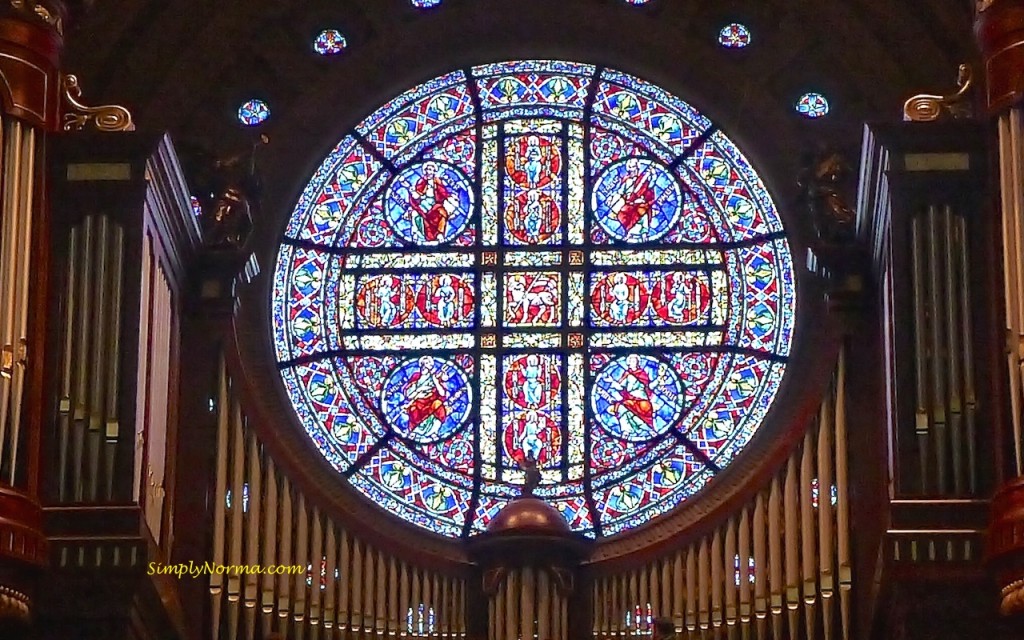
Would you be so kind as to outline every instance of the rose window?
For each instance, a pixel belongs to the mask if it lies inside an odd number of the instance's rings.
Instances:
[[[543,480],[536,493],[560,511],[573,529],[593,538],[629,530],[697,495],[750,441],[772,404],[785,372],[797,304],[790,251],[775,205],[759,177],[729,138],[693,107],[655,86],[614,70],[570,62],[520,61],[467,68],[440,76],[391,100],[355,127],[323,161],[299,199],[284,233],[274,273],[272,327],[281,376],[298,420],[321,454],[356,490],[392,514],[447,537],[478,533],[519,490],[525,465],[537,464]]]

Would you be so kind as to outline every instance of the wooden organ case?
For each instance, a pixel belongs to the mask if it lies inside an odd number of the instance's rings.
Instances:
[[[175,526],[174,503],[179,384],[190,385],[178,369],[179,321],[188,289],[187,270],[198,249],[199,233],[188,192],[169,137],[124,133],[113,135],[68,137],[55,144],[52,157],[53,223],[51,238],[51,276],[56,295],[51,297],[52,330],[48,343],[49,427],[46,433],[45,464],[48,471],[44,496],[46,531],[51,541],[49,587],[78,597],[42,600],[43,637],[68,637],[73,634],[119,637],[146,636],[146,629],[181,634],[184,630],[174,577],[146,575],[150,562],[168,562],[174,548]]]
[[[868,535],[879,555],[863,569],[876,575],[876,583],[864,597],[867,621],[875,631],[907,638],[962,637],[1020,637],[999,623],[994,585],[983,567],[991,495],[1004,478],[1001,462],[1010,443],[1003,428],[1007,402],[998,274],[1000,228],[989,186],[989,155],[985,127],[971,121],[874,125],[865,128],[859,199],[859,229],[871,251],[882,349],[877,378],[881,393],[874,442],[863,443],[879,461],[878,493],[867,497],[865,515],[875,515],[882,526]]]

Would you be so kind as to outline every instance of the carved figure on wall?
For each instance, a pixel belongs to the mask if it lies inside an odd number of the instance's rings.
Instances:
[[[204,242],[208,247],[216,249],[238,249],[243,247],[252,230],[252,217],[248,195],[237,185],[229,184],[214,200],[211,210],[202,217],[202,226]]]
[[[827,150],[817,154],[806,156],[798,182],[801,192],[801,200],[811,219],[819,245],[841,245],[850,243],[854,238],[856,230],[856,212],[849,206],[845,193],[849,187],[850,166],[837,151]]]
[[[236,250],[244,248],[251,234],[253,226],[253,210],[257,208],[261,186],[256,167],[257,152],[260,146],[269,142],[267,135],[261,135],[249,150],[226,158],[213,159],[209,153],[203,153],[196,161],[198,170],[194,172],[194,180],[201,193],[209,195],[203,203],[203,213],[200,220],[204,243],[210,249],[223,250],[227,249]]]

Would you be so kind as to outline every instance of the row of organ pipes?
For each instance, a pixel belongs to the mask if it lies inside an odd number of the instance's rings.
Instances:
[[[1016,475],[1024,475],[1024,441],[1022,437],[1022,423],[1024,408],[1024,252],[1024,168],[1024,111],[1020,108],[1012,108],[998,119],[1000,186],[1001,190],[1003,253],[1003,278],[1005,290],[1006,354],[1010,385],[1011,417],[1013,440],[1013,453]]]
[[[558,585],[557,577],[544,568],[525,567],[511,570],[502,579],[494,596],[490,599],[488,609],[488,633],[491,640],[529,640],[535,638],[550,640],[569,640],[569,598]]]
[[[347,635],[464,638],[467,585],[464,577],[425,570],[397,559],[352,535],[347,529],[318,510],[275,466],[272,458],[265,454],[256,435],[250,430],[226,370],[222,366],[218,392],[217,462],[212,566],[299,567],[296,571],[272,574],[211,573],[209,587],[212,603],[212,638],[255,640],[272,631],[289,638],[341,638]]]
[[[948,204],[928,206],[911,219],[911,278],[913,294],[914,339],[913,343],[915,412],[914,421],[919,459],[918,493],[922,495],[973,495],[978,491],[976,401],[973,366],[971,294],[966,220]],[[903,480],[905,490],[915,485],[914,479]]]
[[[594,614],[592,634],[596,639],[650,636],[653,618],[671,618],[679,635],[689,638],[849,639],[852,598],[851,554],[844,357],[840,355],[832,389],[821,405],[817,421],[806,431],[802,445],[767,487],[717,530],[646,566],[628,572],[596,578],[591,595]],[[515,635],[495,636],[496,640],[515,640]]]
[[[32,284],[31,245],[36,185],[36,133],[33,128],[13,119],[4,119],[0,124],[0,146],[3,154],[1,175],[2,207],[0,211],[0,483],[15,485],[23,452],[19,451],[23,419],[28,358],[29,306],[29,295]]]
[[[125,257],[130,250],[127,230],[118,221],[106,215],[89,215],[71,227],[67,239],[67,263],[61,287],[60,361],[58,368],[59,402],[57,409],[54,499],[60,503],[106,503],[130,500],[144,505],[152,533],[159,539],[162,518],[164,466],[168,430],[176,308],[168,277],[155,248],[156,236],[147,213],[142,228],[139,269],[128,269]],[[122,372],[122,339],[124,319],[137,312],[139,321],[137,343],[132,346],[134,372]],[[122,416],[122,385],[135,390],[134,416]],[[126,286],[139,291],[139,308],[133,311],[124,307]],[[124,378],[133,378],[134,386],[126,385]]]
[[[832,386],[804,440],[770,484],[717,530],[648,565],[622,573],[598,577],[592,582],[593,636],[597,638],[650,636],[653,617],[669,617],[683,637],[806,638],[849,638],[852,589],[844,359],[841,354]],[[276,467],[248,426],[226,370],[222,370],[218,394],[218,459],[212,560],[214,565],[289,565],[301,567],[297,573],[273,575],[210,575],[213,638],[254,638],[273,629],[288,638],[334,638],[357,632],[371,635],[465,637],[465,618],[468,586],[463,577],[437,574],[399,561],[357,538],[310,503]],[[569,639],[569,600],[546,569],[526,568],[508,571],[488,605],[488,633],[491,640]]]
[[[57,498],[59,502],[94,502],[111,501],[114,491],[114,468],[119,421],[118,416],[122,284],[125,248],[123,227],[108,217],[92,215],[71,227],[68,243],[68,254],[62,301],[62,351],[59,377],[60,399],[57,420],[58,459]]]

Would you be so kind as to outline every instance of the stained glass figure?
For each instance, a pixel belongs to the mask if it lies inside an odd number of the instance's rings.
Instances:
[[[591,539],[630,530],[694,497],[743,450],[763,422],[784,378],[795,327],[796,285],[792,257],[775,204],[749,162],[723,132],[684,101],[631,75],[574,62],[533,60],[496,63],[451,72],[409,90],[368,116],[328,154],[297,201],[276,260],[273,279],[271,327],[281,379],[298,421],[322,456],[360,493],[399,518],[443,536],[462,537],[482,532],[523,483],[522,461],[535,460],[542,477],[536,493],[562,513],[572,529]],[[430,633],[432,613],[417,603],[406,613],[409,634]],[[644,631],[650,612],[632,609],[628,626]]]
[[[816,119],[826,116],[830,110],[830,105],[826,97],[820,93],[810,92],[800,97],[795,106],[796,111],[800,114],[810,119]]]
[[[614,360],[604,367],[596,377],[592,394],[592,403],[594,415],[605,430],[612,435],[629,441],[642,442],[657,437],[673,426],[684,407],[680,401],[684,396],[682,383],[669,365],[653,357],[634,353]]]
[[[450,242],[465,228],[472,208],[472,193],[468,179],[459,169],[452,165],[438,162],[426,162],[408,167],[393,180],[386,199],[387,219],[395,233],[408,243],[416,245],[435,245]]]
[[[548,136],[529,135],[509,138],[506,142],[505,193],[505,224],[507,241],[516,244],[546,244],[558,240],[562,218],[561,203],[562,180],[561,173],[562,159],[559,140]]]
[[[390,374],[384,386],[381,403],[387,420],[397,433],[417,442],[430,442],[444,439],[456,431],[464,422],[469,412],[471,403],[471,393],[466,375],[454,363],[429,356],[424,356],[405,362]]]
[[[323,56],[330,56],[340,54],[347,46],[347,40],[338,29],[325,29],[318,34],[313,43],[314,50],[319,54]]]
[[[719,44],[725,48],[734,49],[747,47],[751,42],[752,37],[751,33],[747,27],[738,23],[731,23],[722,28],[719,34]]]
[[[559,356],[530,354],[506,358],[504,365],[502,400],[503,445],[508,458],[520,465],[527,459],[535,461],[542,468],[561,462],[561,392],[562,380]]]
[[[257,99],[251,99],[242,104],[238,110],[237,116],[240,123],[246,126],[256,126],[261,124],[270,117],[270,110],[268,106],[264,101]]]
[[[681,197],[679,185],[664,166],[650,160],[639,158],[628,158],[611,165],[598,176],[594,189],[593,204],[596,221],[612,238],[631,243],[655,241],[667,233],[678,218],[681,208]]]
[[[507,327],[526,326],[559,326],[561,319],[561,274],[555,273],[510,272],[504,275],[504,322]]]
[[[203,210],[201,204],[199,200],[196,196],[190,196],[190,204],[193,213],[197,218],[203,215]]]

